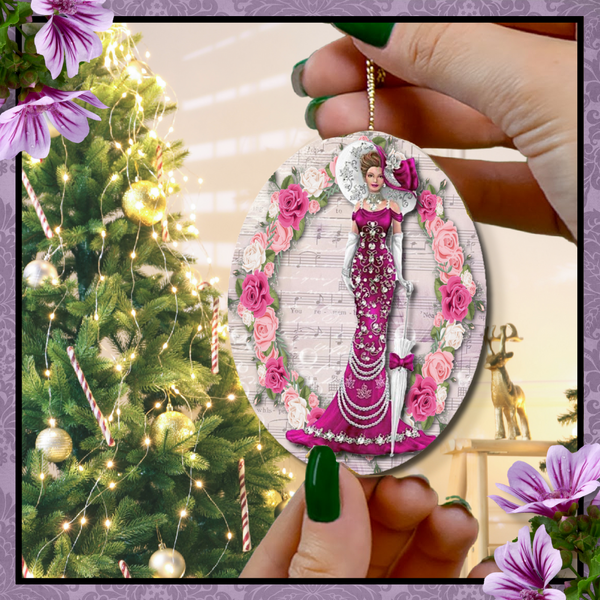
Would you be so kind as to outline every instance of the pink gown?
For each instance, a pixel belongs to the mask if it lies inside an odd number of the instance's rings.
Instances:
[[[394,212],[388,207],[372,212],[361,207],[351,215],[358,227],[360,239],[353,261],[351,275],[354,288],[356,311],[358,322],[352,343],[349,362],[334,398],[320,418],[310,425],[306,424],[303,429],[286,431],[286,438],[294,443],[311,447],[315,445],[327,445],[336,452],[345,451],[357,454],[378,455],[389,454],[391,449],[391,409],[389,383],[386,369],[387,363],[386,342],[388,320],[391,310],[396,280],[396,273],[392,254],[386,246],[386,234],[392,223],[392,218],[401,221],[402,215]],[[435,438],[409,426],[400,419],[396,434],[394,454],[416,452],[428,446]]]

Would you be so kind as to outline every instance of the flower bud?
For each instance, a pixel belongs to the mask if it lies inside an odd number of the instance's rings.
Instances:
[[[577,523],[576,519],[573,517],[568,517],[559,523],[559,528],[560,533],[565,534],[570,534],[576,529]]]
[[[577,502],[573,502],[570,506],[568,511],[568,515],[571,516],[575,516],[577,513],[578,508],[578,504]]]
[[[6,85],[11,89],[17,89],[19,86],[19,80],[17,75],[13,72],[14,73],[9,73],[6,78]]]
[[[590,505],[587,510],[588,514],[592,519],[596,519],[600,518],[600,508],[596,505]]]
[[[10,92],[9,88],[5,85],[4,84],[0,84],[0,97],[1,99],[5,99],[9,97],[10,93]]]
[[[573,554],[570,550],[562,549],[560,552],[562,563],[562,568],[568,568],[572,563],[573,558]]]
[[[24,48],[26,53],[34,55],[35,53],[36,55],[37,50],[35,45],[34,36],[30,37],[27,37],[26,40]]]
[[[33,83],[37,82],[38,76],[36,72],[32,70],[28,70],[20,74],[20,83],[21,87],[30,87]]]
[[[590,526],[590,517],[587,515],[582,515],[578,517],[577,522],[578,530],[582,532],[587,532]]]
[[[566,514],[565,512],[557,511],[554,513],[553,520],[558,522],[559,521],[563,518],[562,517],[566,516]]]

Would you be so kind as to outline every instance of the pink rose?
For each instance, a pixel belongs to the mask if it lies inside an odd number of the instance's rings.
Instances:
[[[438,197],[427,190],[424,190],[420,195],[418,201],[418,206],[417,210],[423,221],[432,221],[436,216],[436,209],[438,201]]]
[[[445,407],[445,403],[447,396],[447,391],[445,387],[439,387],[436,392],[436,415],[440,414],[444,411]]]
[[[274,346],[268,356],[267,356],[263,353],[261,351],[256,345],[255,347],[255,354],[256,356],[261,362],[266,363],[267,360],[271,358],[276,358],[279,356],[278,351]],[[263,385],[265,384],[260,384]]]
[[[237,307],[237,314],[241,317],[243,317],[245,310],[246,310],[242,303],[240,302]]]
[[[471,281],[470,285],[466,286],[468,291],[471,296],[474,296],[477,290],[477,287],[474,281]]]
[[[443,316],[441,312],[438,312],[435,317],[434,320],[434,326],[436,327],[440,327],[443,321]]]
[[[279,204],[279,191],[275,191],[271,196],[270,201],[271,204],[276,203],[274,204]]]
[[[268,279],[269,278],[273,275],[274,269],[274,263],[270,262],[265,263],[264,272]]]
[[[444,222],[440,217],[436,216],[433,220],[429,220],[425,222],[425,227],[427,232],[430,237],[435,236],[441,227],[443,226]]]
[[[259,376],[259,385],[263,387],[265,387],[265,377],[263,377]]]
[[[360,136],[358,139],[361,141],[368,141],[366,142],[370,141],[368,137],[366,136]]]
[[[318,407],[319,403],[319,401],[318,397],[315,393],[311,393],[309,396],[308,400],[308,404],[310,408],[314,408]]]
[[[426,378],[431,378],[438,384],[443,382],[450,376],[453,366],[454,357],[452,353],[447,351],[437,350],[436,352],[426,355],[422,369],[422,375]]]
[[[297,372],[293,370],[292,369],[291,374],[293,380],[297,380],[299,376]]]
[[[464,257],[462,249],[458,248],[457,252],[449,258],[447,262],[448,264],[444,265],[444,269],[448,269],[449,266],[451,271],[447,272],[441,271],[440,274],[440,278],[443,283],[447,283],[450,277],[454,276],[458,276],[460,277],[462,270],[464,262]]]
[[[452,221],[447,221],[439,228],[432,242],[432,247],[436,261],[441,264],[446,262],[457,253],[460,248],[457,230]]]
[[[249,310],[253,312],[255,318],[261,318],[265,313],[268,305],[273,304],[273,299],[270,295],[269,286],[266,275],[256,269],[253,273],[248,273],[245,278],[242,284],[242,293],[239,301]]]
[[[289,379],[289,375],[283,363],[283,359],[281,358],[269,358],[266,363],[265,386],[270,389],[276,394],[280,393],[285,387]]]
[[[277,253],[288,250],[290,246],[290,242],[293,235],[292,227],[283,227],[279,220],[278,220],[273,223],[271,223],[267,229],[267,236],[270,238],[274,228],[275,232],[271,240],[271,244],[270,249],[274,251],[276,255]]]
[[[320,209],[320,205],[318,201],[316,200],[312,200],[309,202],[309,206],[308,210],[310,214],[316,214]]]
[[[266,249],[267,243],[267,237],[265,233],[263,232],[258,232],[253,236],[250,243],[254,243],[255,241],[259,242],[263,249]]]
[[[279,207],[280,211],[278,216],[278,220],[282,226],[287,227],[292,226],[295,230],[299,230],[299,224],[308,210],[309,202],[308,194],[299,184],[292,184],[286,189],[279,190]]]
[[[289,387],[283,392],[282,397],[286,409],[289,413],[290,408],[289,406],[290,402],[299,399],[299,394],[293,387]]]
[[[335,180],[336,176],[336,168],[338,157],[336,156],[329,164],[329,169]]]
[[[442,297],[442,313],[445,319],[451,322],[458,321],[462,321],[468,312],[472,299],[471,295],[465,286],[461,283],[461,278],[457,276],[449,277],[448,283],[439,287]]]
[[[437,385],[433,378],[429,377],[424,378],[417,374],[415,379],[415,383],[410,389],[407,396],[406,407],[407,413],[412,416],[415,421],[425,421],[428,417],[436,415],[436,391]]]
[[[323,414],[325,412],[324,409],[317,407],[313,407],[308,416],[308,425],[310,426],[320,418]]]
[[[262,352],[266,351],[271,343],[275,340],[275,336],[279,323],[274,311],[271,307],[267,307],[265,314],[261,317],[256,319],[255,322],[253,331],[256,345]]]

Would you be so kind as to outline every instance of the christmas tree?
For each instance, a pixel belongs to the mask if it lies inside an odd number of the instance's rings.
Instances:
[[[570,388],[565,391],[565,395],[570,404],[568,411],[557,418],[557,421],[562,425],[570,425],[577,422],[577,388]],[[578,451],[578,443],[577,436],[572,435],[566,440],[560,440],[557,442],[565,447],[572,453]],[[542,461],[540,464],[540,468],[544,473],[546,469],[546,461]]]
[[[275,463],[286,452],[261,427],[240,386],[231,355],[224,345],[228,327],[217,312],[217,289],[202,278],[191,257],[179,252],[176,245],[197,235],[193,215],[169,214],[169,197],[179,191],[179,171],[187,154],[182,141],[167,142],[155,131],[163,117],[177,110],[165,95],[165,83],[136,52],[141,35],[132,36],[121,24],[100,35],[104,50],[100,58],[81,64],[77,76],[65,80],[64,91],[90,90],[108,109],[84,107],[102,118],[90,121],[90,134],[80,143],[73,143],[54,133],[49,155],[40,162],[23,153],[22,259],[24,269],[22,289],[22,556],[34,577],[122,577],[121,560],[133,577],[180,577],[185,564],[185,577],[237,577],[251,554],[243,540],[240,459],[245,460],[245,480],[252,547],[256,547],[273,521],[274,490],[283,490],[286,481]],[[34,193],[48,222],[45,235],[39,215],[28,200]]]

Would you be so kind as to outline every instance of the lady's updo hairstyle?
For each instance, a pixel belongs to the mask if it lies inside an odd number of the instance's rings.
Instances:
[[[377,151],[373,151],[366,154],[361,157],[361,171],[363,178],[366,178],[367,171],[372,167],[381,167],[381,159],[379,154]]]

